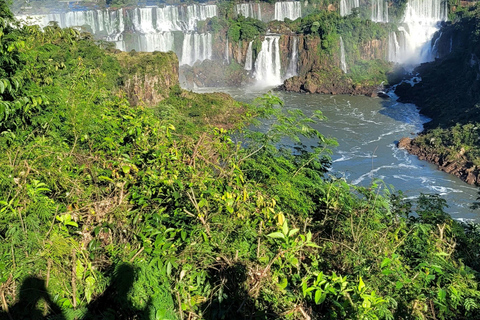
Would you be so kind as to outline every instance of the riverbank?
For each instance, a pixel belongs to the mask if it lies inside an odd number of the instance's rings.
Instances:
[[[464,149],[457,153],[453,158],[448,154],[438,152],[435,147],[427,147],[424,141],[426,136],[421,136],[414,139],[406,137],[402,138],[398,143],[398,148],[403,149],[416,156],[420,159],[436,165],[439,170],[456,176],[465,182],[471,185],[477,185],[480,181],[480,169],[470,161],[467,160],[465,156],[465,149]],[[435,142],[435,138],[432,138],[431,143]]]

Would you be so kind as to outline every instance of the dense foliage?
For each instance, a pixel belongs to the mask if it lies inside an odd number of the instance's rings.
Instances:
[[[326,121],[319,111],[308,118],[299,111],[284,112],[281,99],[267,94],[251,106],[228,102],[221,106],[212,96],[192,94],[174,86],[159,106],[131,105],[125,97],[124,86],[131,75],[121,68],[116,55],[100,49],[88,34],[52,26],[42,31],[35,27],[10,28],[11,16],[6,8],[1,8],[0,41],[0,101],[1,105],[0,136],[0,298],[4,317],[48,319],[279,319],[427,319],[476,319],[480,306],[477,257],[480,235],[475,225],[461,225],[444,214],[445,200],[425,194],[412,203],[377,181],[369,187],[357,187],[328,175],[329,149],[336,143],[308,126],[313,121]],[[231,126],[220,126],[219,115],[229,111],[237,115],[227,119]],[[302,145],[302,138],[317,142],[317,147],[308,149]]]

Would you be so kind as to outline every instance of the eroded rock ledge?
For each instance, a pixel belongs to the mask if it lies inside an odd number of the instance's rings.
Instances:
[[[404,137],[398,143],[398,148],[407,150],[411,154],[416,155],[421,160],[427,161],[438,166],[438,169],[445,172],[456,176],[467,183],[472,185],[480,183],[480,169],[472,163],[465,160],[462,152],[458,153],[454,159],[449,159],[444,155],[437,153],[431,148],[426,147],[417,143],[415,139]]]
[[[311,93],[328,94],[336,95],[338,94],[365,95],[371,97],[376,97],[379,90],[378,85],[366,85],[354,84],[350,79],[344,78],[336,78],[322,77],[322,73],[310,73],[303,77],[296,76],[286,80],[281,88],[286,91]]]

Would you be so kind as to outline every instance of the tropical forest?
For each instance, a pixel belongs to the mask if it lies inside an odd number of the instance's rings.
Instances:
[[[480,200],[477,186],[480,181],[480,5],[475,1],[443,0],[354,0],[266,1],[100,0],[0,0],[0,319],[98,320],[335,319],[367,320],[388,319],[480,319]]]

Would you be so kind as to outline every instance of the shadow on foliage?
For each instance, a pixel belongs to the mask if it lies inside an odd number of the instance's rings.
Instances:
[[[64,320],[65,318],[59,306],[53,302],[46,288],[44,280],[33,276],[25,279],[22,284],[19,291],[19,298],[17,303],[16,303],[10,308],[8,313],[0,313],[0,320],[13,320],[22,319],[35,320],[39,319]],[[44,303],[44,310],[39,309],[39,304],[43,301]]]
[[[253,319],[257,320],[272,319],[278,319],[282,317],[270,310],[261,308],[255,301],[254,297],[249,293],[247,284],[248,280],[247,272],[247,268],[244,264],[237,262],[232,264],[222,260],[209,269],[209,276],[212,280],[216,288],[214,295],[209,301],[205,302],[202,308],[205,312],[205,318],[213,320],[218,319]]]
[[[120,264],[114,270],[111,282],[104,292],[87,306],[88,311],[82,319],[83,320],[88,320],[129,319],[148,319],[151,303],[150,300],[144,309],[138,309],[133,306],[129,300],[128,294],[132,287],[135,279],[135,272],[132,266],[127,264]]]
[[[135,308],[130,301],[128,297],[128,293],[132,288],[135,278],[135,272],[132,266],[127,264],[120,264],[114,269],[112,279],[110,284],[102,294],[88,304],[86,313],[80,320],[113,320],[134,319],[136,320],[149,319],[149,313],[151,304],[150,300],[144,309]],[[0,313],[0,320],[65,320],[66,318],[61,309],[52,299],[46,288],[44,280],[36,277],[28,277],[23,282],[20,289],[18,302],[10,308],[8,313]]]

